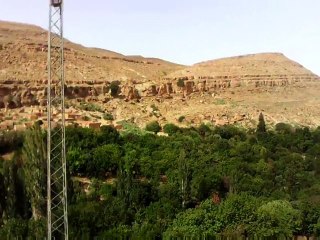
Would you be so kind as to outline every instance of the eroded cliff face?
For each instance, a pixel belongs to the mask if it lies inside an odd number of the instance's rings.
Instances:
[[[0,21],[0,107],[15,108],[15,107],[35,105],[43,105],[45,101],[47,74],[47,53],[48,49],[47,40],[47,31],[38,27],[31,25]],[[110,82],[117,80],[124,86],[128,80],[135,79],[141,82],[147,82],[151,79],[157,79],[165,73],[170,73],[182,68],[182,66],[159,59],[136,56],[127,56],[107,50],[92,48],[87,48],[69,41],[65,39],[64,50],[65,56],[66,90],[66,96],[71,99],[78,98],[87,98],[94,99],[99,96],[103,96],[109,92]],[[123,93],[129,99],[134,99],[139,96],[133,89],[129,90],[123,89]]]
[[[320,79],[317,75],[308,74],[292,75],[254,75],[232,76],[188,76],[172,78],[166,78],[162,79],[162,83],[143,84],[134,80],[123,82],[119,85],[118,97],[122,98],[127,101],[140,99],[146,97],[168,98],[173,97],[185,97],[192,94],[215,93],[236,89],[242,89],[258,90],[264,88],[271,90],[283,87],[312,87],[313,84],[320,84]],[[18,108],[24,106],[40,105],[43,106],[46,104],[46,81],[37,81],[32,83],[29,81],[23,81],[8,80],[0,82],[0,108]],[[66,85],[65,92],[65,96],[69,99],[79,99],[104,102],[111,98],[110,87],[111,82],[107,81],[84,81],[78,82],[74,81]]]

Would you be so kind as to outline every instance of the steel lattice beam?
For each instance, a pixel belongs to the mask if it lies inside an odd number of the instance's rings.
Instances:
[[[65,142],[65,120],[64,89],[65,84],[64,75],[64,55],[63,32],[63,5],[62,0],[50,0],[49,20],[48,43],[48,73],[47,96],[47,182],[47,240],[56,239],[68,239],[67,197],[66,165]]]

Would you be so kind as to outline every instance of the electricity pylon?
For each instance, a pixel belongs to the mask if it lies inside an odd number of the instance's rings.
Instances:
[[[63,28],[63,4],[62,0],[50,0],[48,40],[48,73],[47,96],[47,240],[53,240],[68,239],[67,196],[66,161],[65,138],[65,116],[64,93],[65,80],[64,79],[64,51]]]

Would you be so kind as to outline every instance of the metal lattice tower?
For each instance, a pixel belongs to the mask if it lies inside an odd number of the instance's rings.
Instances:
[[[63,32],[63,0],[50,0],[49,19],[48,42],[48,75],[47,98],[47,119],[48,123],[47,134],[47,216],[47,240],[53,239],[57,240],[64,239],[68,239],[67,197],[66,163],[65,144],[65,117],[64,94],[64,55]]]

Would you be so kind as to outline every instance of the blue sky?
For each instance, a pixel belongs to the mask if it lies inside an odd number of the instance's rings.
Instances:
[[[189,65],[200,61],[249,53],[268,52],[281,52],[316,73],[320,76],[320,0],[163,0],[159,1],[145,0],[77,0],[65,0],[65,36],[72,41],[88,46],[103,48],[129,55],[142,55],[148,57],[156,57],[175,62]],[[0,9],[0,19],[19,22],[31,23],[47,28],[48,22],[48,0],[3,0]]]

